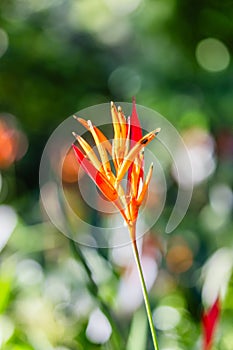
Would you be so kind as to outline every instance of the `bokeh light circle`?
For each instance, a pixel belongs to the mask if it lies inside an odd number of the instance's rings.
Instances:
[[[2,57],[5,53],[8,48],[9,42],[8,35],[6,31],[0,28],[0,57]]]
[[[200,66],[204,69],[211,72],[218,72],[223,70],[227,68],[230,62],[230,55],[228,49],[225,44],[220,41],[220,40],[213,38],[206,38],[198,43],[196,50],[196,58]]]
[[[113,95],[117,95],[121,94],[126,98],[136,95],[140,90],[141,86],[141,79],[138,73],[134,70],[126,66],[120,66],[114,70],[111,74],[109,78],[108,84],[111,91]],[[124,81],[124,84],[122,84],[122,81]]]
[[[64,160],[69,153],[72,145],[75,141],[72,135],[73,131],[81,135],[89,141],[86,129],[70,116],[56,128],[46,144],[42,157],[40,167],[40,181],[41,199],[48,216],[55,226],[68,237],[83,245],[98,247],[107,247],[120,246],[130,243],[128,231],[121,216],[110,203],[106,201],[86,174],[79,168],[77,172],[77,181],[72,183],[63,183],[62,178]],[[167,188],[163,158],[165,152],[173,161],[175,157],[175,151],[177,147],[182,148],[184,156],[183,163],[189,171],[192,179],[192,168],[186,148],[179,134],[169,121],[153,110],[137,105],[137,109],[144,134],[158,127],[163,128],[158,138],[152,141],[145,149],[145,174],[153,161],[154,169],[146,200],[139,213],[138,221],[141,222],[137,237],[141,237],[156,223],[163,211],[166,199]],[[101,104],[81,110],[76,115],[87,120],[89,119],[106,134],[110,141],[113,136],[110,111],[110,104]],[[166,228],[167,233],[173,231],[184,217],[190,202],[192,191],[192,181],[190,181],[190,188],[184,188],[178,183],[177,199]],[[132,104],[120,102],[116,104],[121,106],[126,116],[131,114]],[[114,242],[111,238],[116,229],[118,233],[117,238]],[[177,176],[179,180],[179,167],[177,167]],[[73,172],[71,162],[68,168]]]
[[[142,1],[143,0],[130,0],[126,1],[122,0],[118,0],[117,2],[113,0],[105,0],[106,5],[108,6],[111,11],[115,14],[116,13],[119,15],[124,16],[128,15],[138,9]]]

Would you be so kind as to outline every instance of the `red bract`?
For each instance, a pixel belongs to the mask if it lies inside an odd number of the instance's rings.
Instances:
[[[136,100],[137,99],[133,98],[133,103],[131,116],[130,121],[130,148],[132,148],[135,144],[137,142],[141,139],[143,135],[142,130],[138,116],[136,108]],[[143,160],[141,156],[142,161],[141,162],[140,171],[138,179],[137,188],[139,185],[140,179],[143,179],[144,171],[144,158]],[[129,190],[129,185],[132,181],[131,175],[132,171],[133,165],[131,165],[128,171],[128,192]]]
[[[210,350],[212,345],[213,339],[220,314],[220,301],[218,297],[215,302],[209,310],[203,314],[202,319],[203,335],[204,337],[203,342],[204,350]]]
[[[78,161],[84,170],[90,177],[95,183],[96,185],[101,191],[110,201],[114,201],[117,200],[118,196],[117,192],[114,188],[108,181],[101,173],[101,172],[96,169],[85,157],[83,153],[81,152],[77,146],[73,145],[73,149],[78,160]]]
[[[131,130],[130,135],[131,143],[131,147],[138,141],[142,138],[143,134],[142,135],[142,130],[138,116],[136,108],[136,101],[134,97],[133,100],[133,104],[131,116],[130,122],[131,120]]]

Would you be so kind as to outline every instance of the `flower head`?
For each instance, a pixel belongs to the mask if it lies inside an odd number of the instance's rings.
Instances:
[[[132,225],[137,219],[139,208],[145,197],[152,174],[153,168],[152,163],[144,180],[144,147],[152,141],[159,132],[159,128],[143,136],[136,109],[135,99],[133,99],[133,107],[131,117],[126,118],[120,106],[117,108],[113,102],[111,102],[111,113],[114,132],[114,137],[111,143],[101,131],[89,120],[88,121],[74,116],[92,135],[96,145],[97,154],[93,149],[83,138],[75,133],[73,134],[81,147],[82,151],[75,144],[73,147],[77,160],[84,170],[92,179],[100,190],[108,200],[113,202],[120,211],[125,220],[128,225]],[[128,182],[127,189],[123,188],[121,182],[127,173]],[[111,166],[110,160],[112,160],[113,166]]]

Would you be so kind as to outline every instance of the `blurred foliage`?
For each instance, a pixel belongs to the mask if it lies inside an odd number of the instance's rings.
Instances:
[[[97,0],[0,0],[0,246],[2,250],[0,260],[0,348],[4,350],[62,350],[115,349],[138,350],[153,349],[146,323],[143,306],[135,305],[135,311],[125,312],[118,305],[121,284],[126,280],[128,266],[114,260],[112,251],[91,250],[73,245],[48,223],[39,199],[38,172],[41,155],[47,139],[59,123],[75,112],[91,105],[111,101],[130,101],[133,95],[137,95],[137,103],[155,109],[167,118],[182,134],[189,147],[207,147],[207,152],[213,153],[213,166],[210,172],[196,183],[190,207],[184,220],[174,233],[167,235],[163,233],[176,196],[177,186],[169,164],[166,175],[169,183],[166,206],[160,219],[147,236],[153,240],[143,242],[146,252],[152,245],[157,252],[154,258],[158,266],[158,275],[149,294],[155,317],[161,350],[201,349],[201,313],[210,294],[209,289],[217,291],[222,287],[222,313],[213,349],[231,350],[233,341],[232,266],[233,261],[232,184],[232,165],[233,143],[232,125],[233,95],[233,41],[233,1],[155,0],[133,1]],[[105,328],[104,340],[102,345],[100,327]],[[215,38],[212,43],[203,40],[207,38]],[[194,130],[200,130],[199,136],[193,134]],[[89,218],[92,222],[103,218]]]

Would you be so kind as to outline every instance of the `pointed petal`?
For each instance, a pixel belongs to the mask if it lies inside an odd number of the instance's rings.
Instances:
[[[90,161],[86,159],[84,155],[78,147],[74,145],[72,145],[74,151],[77,159],[79,163],[85,171],[95,183],[97,186],[105,196],[105,197],[111,201],[115,201],[118,199],[118,195],[116,190],[102,173],[98,171]]]
[[[139,177],[143,182],[144,174],[144,150],[143,150],[139,153],[140,165],[140,173]]]
[[[87,156],[91,162],[95,167],[97,170],[101,171],[102,165],[98,159],[90,145],[79,135],[73,132],[73,134],[85,152]]]
[[[138,116],[136,108],[136,101],[135,97],[133,97],[132,102],[133,106],[132,107],[131,117],[130,136],[131,141],[130,142],[130,150],[134,146],[136,142],[140,140],[143,136],[142,130]],[[128,182],[129,184],[130,180],[132,170],[132,166],[130,166],[128,172]],[[144,170],[144,169],[142,166],[140,177],[143,178]]]
[[[131,195],[135,198],[137,197],[138,188],[139,184],[140,171],[140,167],[138,157],[136,157],[132,165],[131,179],[130,186],[130,191]]]
[[[112,144],[112,157],[117,166],[116,168],[118,168],[120,161],[119,162],[120,154],[120,146],[121,132],[120,121],[119,121],[117,109],[114,103],[112,101],[111,103],[111,112],[112,120],[114,131],[114,138]]]
[[[122,110],[121,106],[118,106],[117,113],[118,111],[118,118],[120,125],[120,132],[119,149],[119,153],[118,151],[119,159],[119,166],[122,162],[124,157],[125,151],[126,141],[127,137],[128,125],[124,114]]]
[[[119,106],[117,111],[118,113],[118,119],[120,123],[121,135],[121,139],[124,140],[126,139],[127,133],[127,126],[125,117],[123,112],[121,106]]]
[[[112,147],[110,142],[107,138],[102,132],[101,130],[94,125],[92,125],[98,137],[98,138],[103,145],[109,153],[111,156],[112,154]],[[80,122],[89,132],[90,130],[90,128],[87,121],[84,119],[77,117],[74,114],[74,118]]]
[[[124,155],[124,159],[127,155],[129,150],[130,142],[130,117],[128,117],[126,127],[126,138],[125,142]]]
[[[103,145],[110,155],[112,155],[112,146],[110,142],[102,132],[95,126],[93,126],[94,129],[99,139],[101,144]]]
[[[144,184],[140,192],[140,193],[137,194],[137,204],[139,207],[142,203],[145,197],[146,192],[147,192],[152,175],[153,171],[153,162],[150,167]]]
[[[131,116],[131,136],[130,134],[131,142],[131,147],[138,141],[142,138],[143,134],[142,135],[142,130],[138,116],[136,108],[136,100],[134,96],[132,102],[133,104]]]
[[[131,220],[132,222],[136,221],[136,220],[138,216],[139,209],[136,203],[136,202],[135,198],[132,198],[131,202],[130,200],[130,210]]]
[[[104,169],[107,176],[108,177],[110,177],[112,172],[107,153],[105,148],[102,143],[101,143],[95,130],[90,120],[88,120],[88,124],[90,129],[90,131],[93,137],[97,147],[102,163]]]
[[[111,113],[113,125],[114,131],[114,138],[119,139],[120,139],[120,121],[118,117],[118,112],[116,107],[114,103],[112,101],[111,104]]]
[[[97,173],[97,169],[86,159],[84,154],[83,153],[78,147],[73,144],[72,146],[75,153],[77,159],[79,163],[87,174],[95,181],[96,173]]]
[[[117,175],[117,181],[121,181],[125,174],[128,169],[134,160],[137,155],[138,157],[139,152],[143,149],[143,147],[153,140],[160,130],[160,128],[158,128],[151,132],[146,135],[137,142],[125,158],[121,166]]]
[[[107,199],[113,202],[117,201],[118,199],[118,194],[117,192],[110,182],[104,177],[102,173],[98,172],[97,171],[96,179],[96,183],[99,189],[100,189]]]

